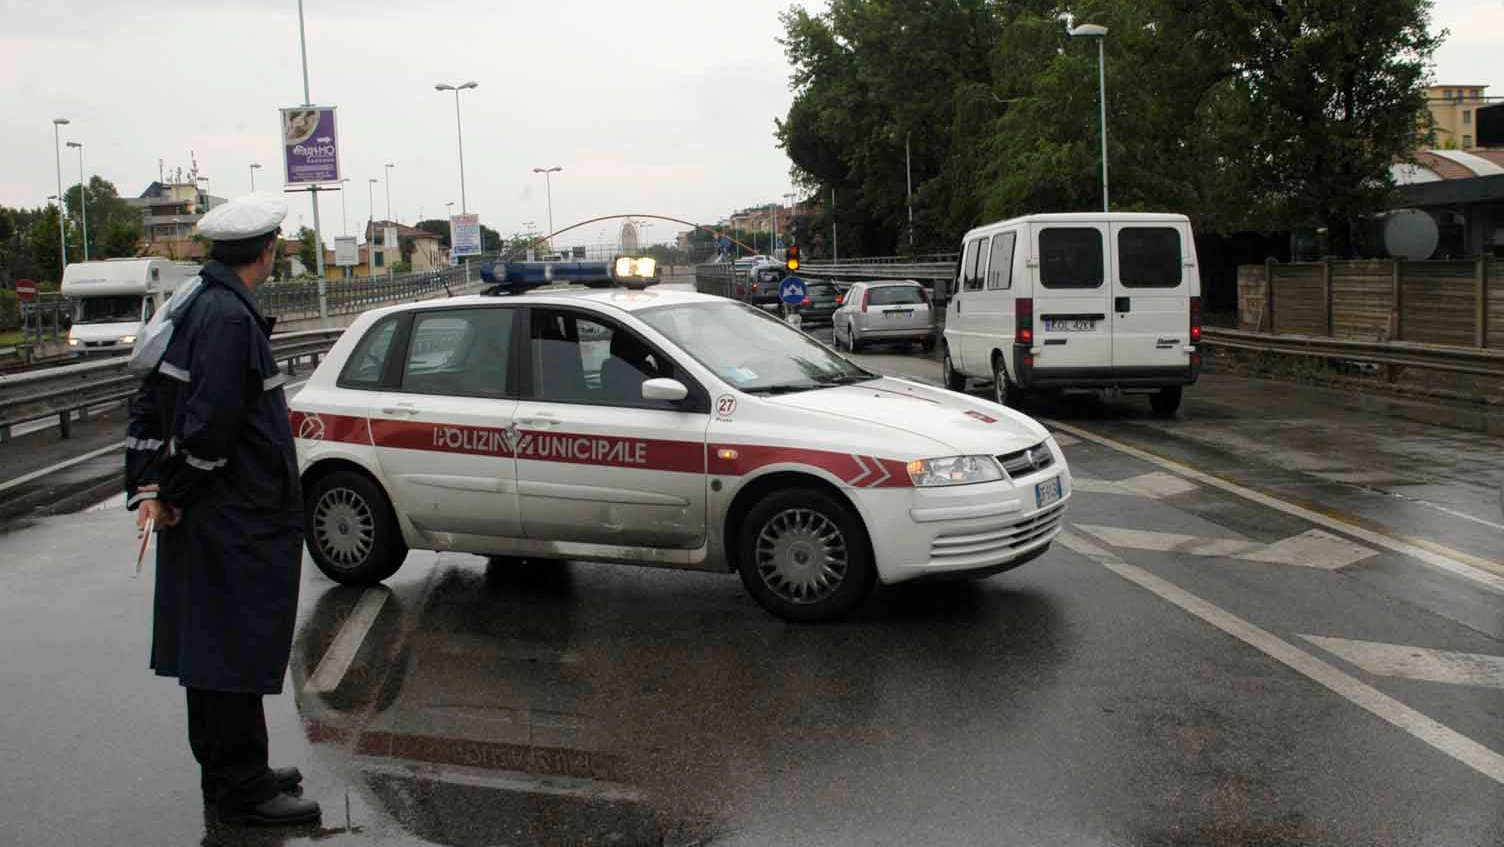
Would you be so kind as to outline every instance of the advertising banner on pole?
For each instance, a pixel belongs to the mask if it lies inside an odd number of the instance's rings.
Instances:
[[[450,219],[451,231],[451,256],[457,258],[472,255],[479,255],[482,251],[482,242],[481,229],[477,214],[453,215]]]
[[[340,170],[336,126],[336,109],[332,107],[305,106],[281,109],[281,116],[285,181],[286,185],[309,185],[340,182]]]
[[[335,265],[343,267],[353,267],[359,263],[358,253],[357,238],[352,236],[335,237],[335,254],[336,258]]]

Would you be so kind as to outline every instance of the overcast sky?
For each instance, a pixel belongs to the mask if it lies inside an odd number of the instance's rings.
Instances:
[[[531,168],[562,166],[552,179],[555,226],[601,215],[637,212],[709,221],[790,192],[787,161],[773,140],[774,119],[785,114],[790,100],[787,67],[777,38],[784,0],[650,0],[633,4],[600,0],[450,0],[446,3],[304,0],[312,101],[337,107],[351,232],[369,215],[367,178],[384,178],[383,163],[392,162],[391,215],[405,223],[446,214],[445,202],[460,202],[453,94],[434,91],[434,82],[478,81],[480,88],[462,93],[467,202],[488,226],[509,234],[531,221],[542,231],[548,219],[543,180]],[[248,192],[251,162],[259,162],[257,189],[281,189],[278,108],[303,103],[296,0],[51,0],[0,0],[0,112],[8,116],[0,141],[0,205],[40,206],[56,190],[52,118],[67,117],[63,139],[83,142],[87,170],[113,180],[124,196],[137,196],[165,168],[189,170],[194,156],[216,195],[235,197]],[[1435,0],[1434,23],[1452,33],[1435,58],[1438,82],[1492,85],[1491,95],[1504,95],[1504,76],[1497,58],[1504,21],[1504,0]],[[340,195],[321,194],[325,240],[342,231]],[[313,221],[307,195],[290,195],[289,230]],[[600,224],[561,238],[560,243],[589,243],[616,230]],[[77,152],[64,149],[63,183],[77,182]],[[651,241],[665,240],[682,227],[663,222],[647,232]],[[375,216],[386,217],[385,182],[375,186]]]

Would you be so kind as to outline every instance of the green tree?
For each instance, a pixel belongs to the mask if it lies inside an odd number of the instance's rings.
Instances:
[[[437,219],[427,219],[417,223],[416,228],[424,230],[439,237],[441,241],[442,246],[446,249],[451,246],[450,237],[450,225],[447,220]]]
[[[300,228],[297,237],[299,244],[298,258],[307,273],[316,275],[318,266],[318,249],[315,234],[313,230],[305,226]]]
[[[137,254],[143,235],[143,222],[140,210],[131,206],[119,196],[115,184],[96,175],[89,179],[87,193],[87,219],[89,253],[91,260],[133,256]],[[76,184],[64,191],[70,222],[69,249],[71,260],[76,249],[78,257],[82,258],[82,217],[80,206],[80,186]]]

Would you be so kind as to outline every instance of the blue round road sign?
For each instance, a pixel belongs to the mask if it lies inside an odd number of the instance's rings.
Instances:
[[[807,288],[803,280],[795,276],[789,276],[780,282],[780,301],[787,305],[799,305],[807,296]]]

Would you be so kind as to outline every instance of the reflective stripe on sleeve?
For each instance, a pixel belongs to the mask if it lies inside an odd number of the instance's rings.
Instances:
[[[189,466],[202,471],[211,471],[224,466],[227,464],[227,459],[220,459],[216,461],[211,461],[198,458],[185,451],[182,455],[185,461]]]
[[[165,375],[186,383],[191,382],[191,375],[189,371],[175,366],[164,360],[159,365],[159,372]]]
[[[154,452],[160,450],[164,446],[164,442],[160,439],[141,439],[128,436],[125,440],[126,449],[131,450]]]
[[[151,500],[158,499],[158,492],[154,490],[150,491],[142,491],[129,498],[127,502],[127,507],[133,507],[146,500]]]

